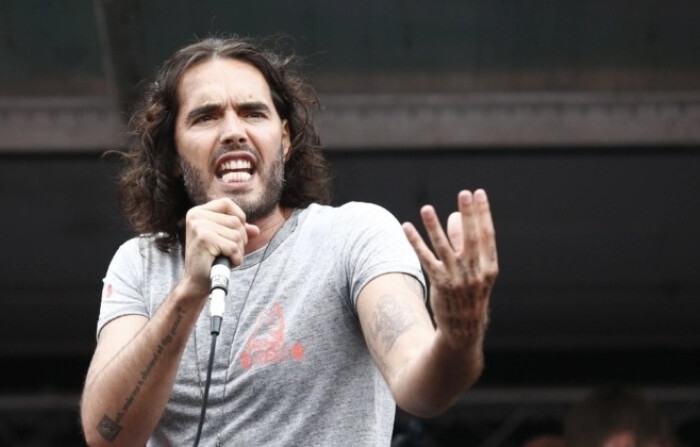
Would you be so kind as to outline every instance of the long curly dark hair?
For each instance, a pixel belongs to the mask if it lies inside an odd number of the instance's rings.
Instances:
[[[261,72],[269,85],[273,102],[279,117],[288,120],[291,139],[291,153],[285,163],[284,186],[280,202],[281,206],[303,208],[312,203],[328,204],[331,199],[331,175],[329,166],[321,151],[320,140],[315,128],[312,115],[318,104],[315,94],[307,82],[293,71],[294,56],[285,56],[263,49],[251,39],[234,36],[225,38],[210,37],[182,48],[164,63],[153,83],[148,86],[141,106],[134,114],[130,122],[134,142],[128,151],[120,153],[124,165],[119,180],[118,199],[128,223],[135,232],[155,235],[158,249],[167,251],[184,242],[184,217],[193,204],[188,196],[182,177],[174,175],[179,161],[174,138],[176,117],[180,106],[178,99],[178,84],[185,72],[191,67],[212,58],[232,58],[251,64]]]

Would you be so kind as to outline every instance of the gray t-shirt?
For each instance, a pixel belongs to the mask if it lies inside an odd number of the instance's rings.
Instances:
[[[415,276],[425,285],[419,262],[396,219],[380,206],[353,202],[339,207],[313,205],[295,212],[268,245],[246,256],[242,265],[232,272],[221,333],[218,337],[206,417],[200,445],[214,446],[219,436],[223,446],[388,446],[391,442],[395,404],[386,383],[371,359],[362,334],[356,310],[357,295],[371,279],[389,272],[402,272]],[[183,257],[180,251],[167,254],[156,249],[149,237],[133,238],[119,248],[107,272],[97,330],[116,317],[128,314],[152,316],[179,280],[183,269]],[[209,313],[207,305],[189,338],[174,387],[162,418],[149,442],[149,446],[185,446],[193,444],[199,418],[211,342]]]

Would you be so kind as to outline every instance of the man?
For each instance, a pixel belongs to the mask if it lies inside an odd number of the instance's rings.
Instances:
[[[214,360],[202,445],[252,445],[374,446],[390,444],[395,403],[414,415],[435,416],[449,407],[479,376],[483,368],[482,349],[490,292],[498,271],[493,227],[484,190],[459,192],[458,211],[449,217],[446,236],[432,206],[420,210],[435,255],[410,223],[401,227],[394,217],[378,206],[358,202],[330,208],[328,171],[311,118],[312,96],[284,59],[264,52],[244,39],[207,39],[178,51],[163,66],[142,110],[133,119],[138,144],[126,155],[127,167],[121,182],[121,202],[132,227],[141,235],[120,246],[106,274],[98,327],[98,344],[85,381],[81,410],[83,427],[88,445],[193,445],[200,415],[211,339],[207,306],[212,262],[220,255],[229,258],[233,266],[221,333]],[[421,262],[428,276],[435,328],[426,309]]]
[[[666,418],[659,410],[654,403],[647,398],[641,389],[620,384],[597,386],[589,390],[581,401],[576,403],[565,416],[564,426],[567,445],[571,447],[671,447],[676,445],[673,432]]]

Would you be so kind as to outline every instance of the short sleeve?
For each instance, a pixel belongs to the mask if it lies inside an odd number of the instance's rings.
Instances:
[[[367,283],[378,276],[388,273],[405,273],[415,277],[422,284],[425,298],[426,283],[417,255],[409,243],[399,222],[390,212],[378,205],[366,203],[352,202],[342,207],[343,211],[343,226],[346,232],[344,246],[346,253],[346,270],[350,279],[350,294],[353,306],[356,306],[358,296]]]
[[[143,255],[139,249],[139,238],[134,238],[123,244],[116,252],[108,268],[106,275],[103,280],[103,286],[100,311],[97,326],[97,336],[99,337],[100,330],[109,322],[118,317],[129,314],[135,314],[149,316],[149,312],[145,297],[142,265],[144,261]]]

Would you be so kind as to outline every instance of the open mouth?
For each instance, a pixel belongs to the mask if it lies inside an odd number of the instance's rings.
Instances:
[[[250,160],[244,159],[232,159],[220,163],[216,171],[217,177],[226,183],[246,182],[252,177],[253,171],[253,164]]]

